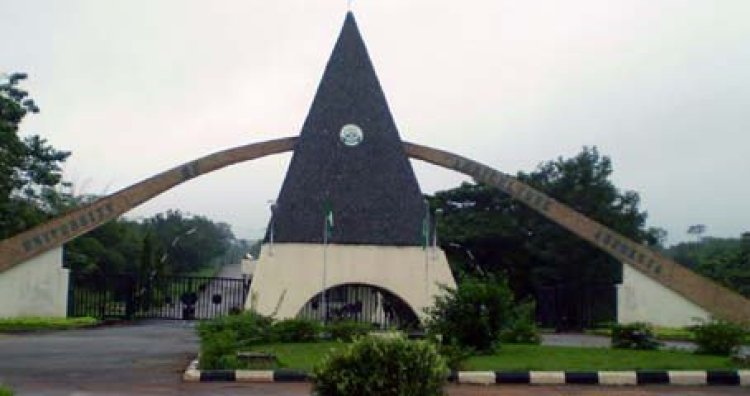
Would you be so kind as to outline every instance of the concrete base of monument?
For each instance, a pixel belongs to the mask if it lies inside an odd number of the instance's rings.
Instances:
[[[0,274],[0,317],[65,317],[67,313],[69,270],[62,267],[63,248],[59,247],[35,257]]]
[[[617,296],[617,323],[647,322],[655,326],[674,327],[682,327],[696,324],[696,320],[709,320],[711,316],[709,312],[658,282],[645,275],[627,263],[623,263],[623,283],[618,285]]]
[[[455,289],[456,285],[443,250],[436,248],[360,245],[340,245],[332,244],[325,247],[320,244],[287,243],[263,244],[258,260],[245,309],[251,309],[265,315],[271,315],[279,319],[296,317],[304,308],[314,304],[316,310],[320,301],[314,301],[324,287],[327,291],[335,287],[349,285],[369,286],[396,297],[408,306],[418,319],[424,318],[424,309],[432,305],[435,296],[442,292],[441,284]]]

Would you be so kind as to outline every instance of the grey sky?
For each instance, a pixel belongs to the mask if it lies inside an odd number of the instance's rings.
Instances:
[[[685,238],[688,224],[705,223],[711,236],[736,236],[750,228],[750,186],[746,174],[750,169],[750,0],[509,1],[483,0],[465,2],[358,0],[353,4],[356,16],[403,139],[454,151],[510,173],[532,170],[540,161],[576,154],[583,145],[596,145],[613,159],[617,186],[639,192],[651,225],[667,228],[671,243]],[[27,87],[43,110],[24,123],[23,131],[42,134],[56,147],[73,151],[64,173],[80,193],[109,193],[178,164],[218,150],[252,142],[298,134],[346,12],[346,0],[309,1],[15,1],[5,0],[0,8],[0,70],[29,72]],[[172,207],[229,222],[240,237],[260,236],[270,213],[266,202],[277,196],[289,158],[288,154],[243,164],[196,179],[137,208],[130,216],[146,216]],[[448,171],[414,163],[424,192],[453,187],[465,178]]]

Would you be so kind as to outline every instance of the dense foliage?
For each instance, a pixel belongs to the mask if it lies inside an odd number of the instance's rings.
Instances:
[[[750,298],[750,233],[745,233],[739,238],[721,238],[705,237],[695,242],[686,242],[678,244],[669,248],[666,253],[671,256],[677,261],[701,274],[714,280]]]
[[[575,285],[594,282],[615,283],[621,281],[621,266],[619,262],[568,231],[553,223],[497,189],[485,185],[464,183],[460,187],[436,193],[430,200],[433,209],[439,209],[442,214],[438,221],[438,232],[441,246],[447,251],[454,272],[504,273],[518,296],[530,296],[542,285]],[[610,181],[613,170],[610,157],[600,155],[597,149],[585,147],[577,156],[567,159],[560,158],[543,163],[532,173],[518,173],[518,179],[574,209],[636,241],[650,245],[659,245],[664,232],[657,229],[647,229],[645,225],[647,214],[639,209],[639,195],[631,191],[622,192]]]
[[[211,320],[200,322],[198,326],[198,333],[202,340],[213,336],[213,334],[225,332],[234,332],[238,341],[245,345],[250,345],[271,341],[271,329],[274,322],[272,318],[257,314],[251,311],[247,311],[240,314],[224,316]]]
[[[71,153],[57,150],[51,146],[42,138],[37,135],[19,136],[19,127],[24,118],[30,113],[38,113],[39,109],[33,100],[29,98],[28,93],[19,87],[19,83],[27,78],[26,74],[14,73],[9,76],[6,81],[0,81],[0,239],[6,238],[29,228],[49,218],[51,214],[50,204],[57,188],[62,187],[61,165]]]
[[[535,321],[535,304],[532,300],[514,304],[512,311],[512,318],[509,324],[501,331],[500,338],[502,343],[539,344],[541,341],[541,337]]]
[[[651,350],[656,349],[661,345],[657,340],[651,325],[638,322],[629,324],[616,324],[612,326],[611,341],[613,348],[624,349]]]
[[[406,396],[421,395],[426,396],[443,395],[443,386],[446,376],[447,368],[443,359],[437,352],[435,345],[424,341],[409,341],[401,337],[386,338],[378,337],[364,337],[345,347],[328,354],[313,370],[313,388],[317,395],[326,396],[370,395],[377,396]]]
[[[490,351],[501,341],[501,336],[505,333],[508,341],[534,342],[539,338],[528,308],[515,308],[515,301],[506,279],[502,277],[490,276],[482,278],[468,276],[461,279],[457,289],[444,288],[444,293],[436,297],[434,306],[428,309],[427,329],[430,334],[438,336],[444,344],[481,351]]]
[[[169,211],[138,222],[122,219],[110,222],[66,244],[64,261],[80,277],[98,277],[113,274],[129,273],[143,275],[178,275],[193,274],[214,275],[209,270],[216,271],[220,265],[230,262],[237,263],[247,251],[248,243],[236,239],[227,224],[214,222],[202,216],[184,216],[178,211]]]
[[[698,347],[696,353],[722,355],[726,356],[736,351],[743,342],[747,331],[741,326],[733,323],[717,320],[706,322],[690,327],[690,329],[694,336],[694,340]]]

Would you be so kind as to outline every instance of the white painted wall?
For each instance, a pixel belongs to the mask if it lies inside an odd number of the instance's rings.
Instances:
[[[711,317],[708,312],[680,295],[657,282],[626,263],[623,263],[623,283],[618,286],[617,297],[618,301],[617,314],[618,323],[647,322],[657,326],[674,327],[682,327],[696,324],[695,318],[707,320]]]
[[[327,249],[326,289],[346,283],[361,283],[380,287],[389,291],[404,300],[420,318],[424,317],[423,309],[432,305],[434,296],[441,292],[439,283],[455,288],[456,285],[444,253],[438,248],[405,247],[361,245],[329,245]],[[277,243],[272,246],[263,244],[245,309],[253,309],[268,316],[275,312],[275,318],[294,318],[306,302],[323,289],[323,244],[308,244]]]
[[[68,274],[69,270],[62,267],[63,248],[59,247],[35,257],[28,261],[0,273],[0,317],[21,317],[26,316],[65,317],[67,313],[68,281]]]
[[[257,260],[245,258],[241,260],[241,273],[244,278],[251,278],[254,276],[255,270],[257,266]]]

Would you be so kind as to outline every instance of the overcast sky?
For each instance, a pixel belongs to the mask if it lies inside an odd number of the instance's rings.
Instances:
[[[750,229],[750,0],[711,0],[421,1],[357,0],[352,6],[403,139],[450,150],[512,174],[532,170],[543,160],[576,155],[584,145],[595,145],[613,160],[616,186],[639,192],[651,226],[665,227],[672,243],[685,239],[688,225],[703,223],[710,235],[729,237]],[[55,147],[73,152],[64,169],[78,193],[108,194],[176,165],[225,148],[298,134],[347,10],[346,0],[230,1],[36,1],[3,1],[0,13],[0,72],[29,72],[27,87],[43,111],[23,123],[23,132],[43,134]],[[281,155],[234,166],[202,177],[167,192],[129,213],[130,217],[147,216],[172,208],[229,222],[240,237],[261,236],[269,216],[268,201],[277,197],[290,155]],[[422,190],[428,193],[457,186],[465,178],[453,172],[414,162]]]

